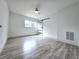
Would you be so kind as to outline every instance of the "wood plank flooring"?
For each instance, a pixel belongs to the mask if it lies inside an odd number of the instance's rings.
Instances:
[[[11,39],[9,39],[2,53],[1,55],[0,53],[0,59],[79,59],[79,47],[67,44],[55,41],[52,39],[44,38],[42,41],[42,38],[38,36],[32,36],[30,37],[26,37]]]

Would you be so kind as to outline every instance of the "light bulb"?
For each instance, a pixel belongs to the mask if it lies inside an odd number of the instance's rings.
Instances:
[[[35,11],[36,14],[40,13],[38,12],[40,11]]]

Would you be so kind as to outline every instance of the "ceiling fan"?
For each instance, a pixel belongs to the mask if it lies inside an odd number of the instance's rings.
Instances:
[[[37,21],[40,23],[42,23],[47,20],[50,19],[49,17],[47,18],[45,18]]]
[[[37,21],[41,23],[46,20],[51,19],[48,17],[40,20]],[[35,8],[35,11],[33,11],[37,14],[41,13],[40,12],[39,8]]]
[[[40,9],[39,11],[42,0],[39,0],[37,5],[34,11],[34,13],[39,14],[40,14]],[[46,18],[42,19],[38,22],[42,22],[51,18],[48,17]]]
[[[43,21],[42,22],[51,18],[48,18],[50,17],[46,18],[45,18],[39,21]]]

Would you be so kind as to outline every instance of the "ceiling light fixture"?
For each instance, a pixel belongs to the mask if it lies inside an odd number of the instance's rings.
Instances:
[[[35,10],[36,15],[37,14],[39,13],[39,9],[37,7]]]

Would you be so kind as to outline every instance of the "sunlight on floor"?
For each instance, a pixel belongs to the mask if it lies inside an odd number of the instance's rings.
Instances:
[[[36,48],[37,42],[34,40],[27,40],[29,41],[25,41],[23,45],[23,50],[25,53],[29,53],[30,52]]]

